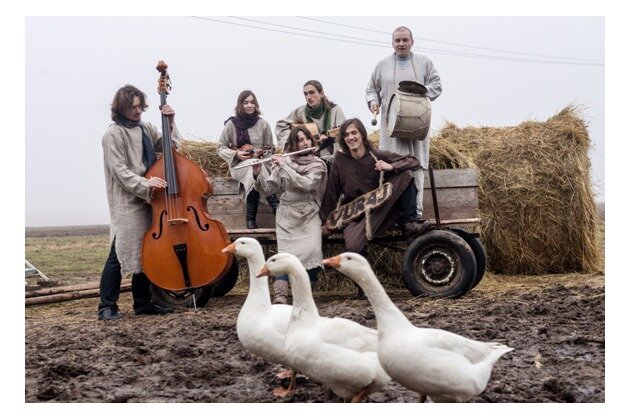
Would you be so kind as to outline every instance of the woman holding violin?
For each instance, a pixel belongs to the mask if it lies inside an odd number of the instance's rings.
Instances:
[[[149,203],[153,195],[166,188],[166,181],[158,177],[145,177],[146,172],[157,160],[156,152],[162,152],[162,132],[152,124],[141,122],[141,116],[147,107],[146,95],[134,86],[126,85],[116,92],[111,107],[111,116],[114,123],[107,128],[102,140],[107,197],[110,211],[110,252],[101,276],[100,287],[99,319],[112,320],[122,317],[117,305],[119,296],[122,273],[133,273],[132,280],[133,307],[136,314],[165,314],[173,310],[161,307],[151,302],[150,282],[143,271],[142,256],[143,235],[151,223],[151,207]],[[179,134],[174,125],[175,112],[168,104],[161,108],[161,113],[168,118],[173,137],[179,138]]]
[[[229,164],[231,177],[239,182],[239,195],[246,204],[246,221],[248,229],[257,229],[256,218],[260,198],[260,194],[254,187],[254,178],[251,166],[243,169],[233,170],[234,166],[247,160],[261,157],[266,150],[273,153],[274,147],[271,127],[267,121],[260,117],[260,110],[258,101],[254,93],[249,90],[244,90],[239,94],[235,110],[235,115],[226,120],[224,129],[219,139],[217,150],[218,155]],[[269,192],[264,194],[275,215],[278,202],[276,195]],[[268,171],[267,167],[263,166],[263,171]]]
[[[306,126],[300,125],[290,130],[285,149],[286,153],[305,152],[287,156],[273,155],[272,169],[269,175],[264,174],[260,165],[254,165],[253,170],[256,181],[256,188],[272,191],[279,194],[280,202],[276,216],[276,231],[278,252],[287,252],[297,256],[307,270],[313,289],[322,266],[322,233],[319,212],[327,176],[327,167],[324,161],[315,155],[314,138]],[[288,278],[277,276],[273,284],[274,303],[287,303],[288,289]]]

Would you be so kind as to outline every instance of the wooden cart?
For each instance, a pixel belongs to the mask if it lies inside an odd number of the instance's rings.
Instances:
[[[432,221],[432,228],[415,238],[406,238],[397,230],[388,231],[372,240],[370,244],[392,248],[404,253],[401,276],[406,286],[414,296],[448,297],[459,297],[477,285],[484,276],[486,265],[486,252],[479,239],[480,222],[478,200],[478,178],[476,169],[444,169],[425,171],[424,204],[424,217]],[[270,207],[263,205],[259,207],[257,217],[258,229],[247,229],[245,221],[245,206],[238,196],[238,183],[230,178],[215,177],[212,181],[214,192],[208,201],[209,214],[224,224],[232,241],[241,236],[255,237],[261,244],[276,244],[275,219]],[[210,298],[225,295],[234,287],[238,277],[238,263],[235,259],[229,272],[221,279],[208,286],[190,291],[172,292],[153,286],[153,298],[165,306],[192,306],[193,295],[197,306],[204,306]],[[324,244],[343,243],[343,237],[339,234],[324,238]]]

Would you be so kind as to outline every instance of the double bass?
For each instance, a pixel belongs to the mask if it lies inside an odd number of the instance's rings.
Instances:
[[[230,243],[229,237],[222,223],[211,218],[207,211],[207,199],[212,193],[212,185],[205,171],[193,162],[176,151],[171,136],[171,127],[167,115],[162,115],[162,132],[163,154],[146,173],[146,179],[153,176],[163,178],[167,184],[166,189],[155,192],[151,200],[152,212],[152,223],[144,236],[142,252],[144,272],[153,283],[162,288],[173,291],[181,291],[208,285],[222,278],[230,268],[233,258],[232,254],[220,252]],[[162,106],[166,105],[166,99],[171,87],[166,63],[159,61],[156,68],[160,73],[158,88]]]

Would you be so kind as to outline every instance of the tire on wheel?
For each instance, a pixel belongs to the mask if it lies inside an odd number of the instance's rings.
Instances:
[[[172,291],[161,288],[155,284],[151,284],[151,288],[152,300],[158,305],[169,308],[191,308],[196,304],[197,307],[204,307],[212,297],[218,297],[223,296],[229,292],[234,286],[238,277],[238,263],[235,257],[229,270],[222,278],[207,286],[181,291]],[[193,304],[193,295],[194,294],[195,301]]]
[[[221,297],[227,294],[235,285],[238,279],[239,269],[238,263],[236,258],[233,258],[232,264],[226,274],[219,280],[214,283],[209,287],[211,288],[210,295],[212,297]]]
[[[455,228],[450,228],[448,229],[456,233],[466,241],[474,253],[476,260],[477,268],[475,280],[470,289],[471,290],[478,285],[484,276],[487,268],[487,254],[485,248],[479,239],[463,229]]]
[[[447,230],[433,230],[417,237],[410,245],[405,252],[402,271],[404,280],[410,292],[415,296],[425,296],[439,298],[458,298],[467,292],[475,281],[477,269],[475,255],[466,241],[455,233]]]
[[[190,308],[195,306],[202,307],[206,305],[210,298],[213,285],[207,286],[181,291],[173,291],[162,288],[154,284],[151,284],[151,293],[153,302],[161,306],[174,309],[181,308]],[[193,304],[193,293],[195,301]]]

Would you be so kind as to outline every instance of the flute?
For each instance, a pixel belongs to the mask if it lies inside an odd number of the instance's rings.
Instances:
[[[252,159],[246,162],[240,164],[233,167],[233,169],[240,169],[244,168],[258,164],[264,163],[272,160],[272,156],[267,158],[259,159]],[[280,155],[280,157],[284,157],[293,155],[298,154],[310,152],[317,150],[319,147],[316,146],[309,148]]]
[[[313,146],[313,147],[280,155],[280,157],[284,157],[308,152],[315,151],[319,152],[324,149],[335,143],[335,137],[329,137],[322,142],[317,146]],[[259,159],[252,159],[247,162],[234,166],[233,169],[240,169],[262,163],[272,160],[272,156],[267,158]]]

